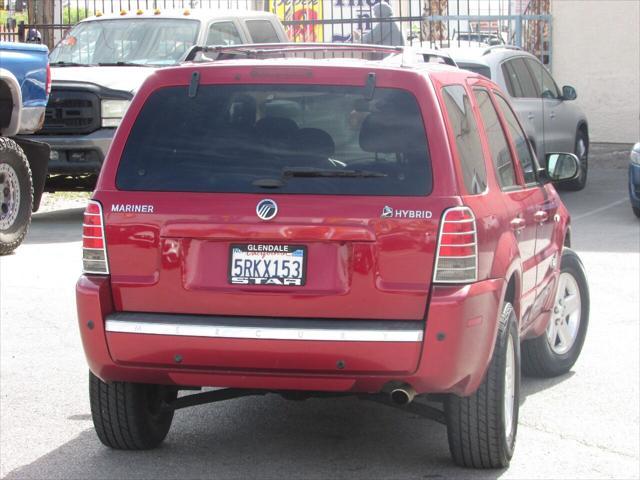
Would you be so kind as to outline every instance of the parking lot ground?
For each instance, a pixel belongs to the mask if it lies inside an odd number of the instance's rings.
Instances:
[[[146,452],[111,451],[100,444],[93,430],[88,402],[87,369],[76,324],[74,284],[80,272],[81,255],[80,246],[82,207],[60,208],[36,214],[27,240],[14,254],[0,259],[0,475],[6,479],[217,478],[337,478],[360,479],[385,478],[639,478],[639,418],[640,222],[633,216],[627,198],[624,148],[596,147],[592,151],[592,166],[587,189],[562,195],[573,216],[573,245],[586,265],[591,292],[591,314],[589,330],[582,355],[572,371],[560,378],[545,380],[524,378],[516,452],[509,470],[483,471],[460,470],[450,462],[445,427],[406,412],[353,398],[291,402],[274,395],[245,398],[178,411],[165,444],[158,450]]]

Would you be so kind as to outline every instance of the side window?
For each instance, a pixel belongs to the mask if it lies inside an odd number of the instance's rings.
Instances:
[[[269,20],[247,20],[246,24],[252,38],[253,43],[279,43],[280,41],[273,25]]]
[[[515,93],[514,97],[535,98],[540,97],[533,79],[527,67],[522,58],[516,58],[507,62],[507,69],[509,70],[511,83],[514,84]]]
[[[535,170],[535,163],[525,135],[522,130],[510,106],[500,95],[496,94],[495,97],[497,100],[498,107],[504,116],[511,136],[515,145],[519,161],[522,167],[525,183],[529,184],[537,181]]]
[[[460,85],[452,85],[443,88],[442,92],[448,115],[455,136],[456,146],[463,173],[463,178],[467,191],[472,194],[482,193],[486,188],[486,171],[478,129],[468,96],[464,87]]]
[[[502,64],[502,71],[508,91],[511,97],[522,97],[523,95],[514,70],[510,62],[506,62]]]
[[[243,43],[239,33],[236,27],[232,21],[226,21],[222,22],[218,22],[214,23],[210,26],[206,42],[207,45],[230,45],[241,44]]]
[[[530,58],[526,58],[525,61],[536,83],[537,90],[541,93],[542,98],[556,99],[560,97],[560,93],[553,79],[544,66],[538,61]]]
[[[500,123],[498,115],[491,101],[489,94],[486,90],[477,89],[473,91],[477,101],[487,137],[494,167],[500,186],[504,189],[517,186],[517,183],[513,161],[507,139]]]

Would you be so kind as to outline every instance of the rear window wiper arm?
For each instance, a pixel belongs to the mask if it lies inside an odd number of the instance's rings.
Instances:
[[[53,62],[50,64],[51,66],[62,67],[77,67],[75,66],[81,67],[85,67],[92,66],[89,64],[78,63],[74,62],[58,61],[57,62]]]
[[[365,170],[345,169],[338,170],[300,167],[302,168],[292,168],[284,169],[282,173],[283,177],[345,177],[350,178],[361,177],[376,178],[385,177],[388,175],[383,173]]]
[[[139,63],[122,61],[119,61],[115,62],[100,62],[96,65],[101,66],[137,66],[146,67],[150,66],[150,65]]]

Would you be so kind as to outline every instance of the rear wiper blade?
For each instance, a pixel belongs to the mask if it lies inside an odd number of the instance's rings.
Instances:
[[[292,168],[284,169],[282,173],[284,177],[345,177],[349,178],[358,177],[365,177],[376,178],[385,177],[388,175],[383,173],[365,170],[342,169],[342,170],[325,169],[300,167],[298,168]]]
[[[73,62],[59,61],[58,62],[54,62],[50,64],[51,66],[66,67],[76,67],[74,66],[86,67],[90,66],[89,64],[85,64]]]
[[[150,65],[140,63],[130,62],[120,61],[116,61],[118,62],[100,62],[96,64],[99,66],[136,66],[147,67]]]

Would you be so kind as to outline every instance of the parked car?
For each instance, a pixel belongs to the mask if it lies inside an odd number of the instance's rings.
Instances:
[[[550,153],[546,171],[540,169],[506,95],[487,78],[449,65],[417,61],[392,46],[303,45],[299,51],[326,59],[289,58],[296,46],[244,49],[251,59],[228,59],[159,70],[144,83],[125,114],[83,219],[83,273],[77,284],[78,320],[90,372],[91,411],[99,440],[116,449],[150,449],[162,443],[172,423],[173,410],[191,405],[271,392],[297,400],[316,395],[362,395],[407,405],[418,394],[438,394],[445,407],[435,417],[446,423],[452,457],[460,465],[479,468],[506,467],[514,450],[520,397],[520,361],[531,375],[554,376],[567,372],[578,358],[586,333],[590,300],[582,264],[570,247],[570,216],[550,181],[573,181],[579,174],[579,162],[573,154]],[[396,62],[332,57],[347,50],[395,55]],[[177,398],[178,389],[227,387]],[[241,46],[230,50],[243,57]]]
[[[277,17],[271,13],[256,11],[152,10],[93,16],[78,23],[52,51],[50,56],[53,84],[44,127],[33,139],[48,143],[51,147],[48,189],[84,188],[92,189],[115,131],[133,96],[144,80],[159,68],[178,64],[194,44],[225,45],[287,41],[287,37]],[[68,176],[77,179],[70,182]]]
[[[631,204],[634,214],[640,219],[640,142],[635,144],[630,154],[629,177],[629,191]]]
[[[49,50],[44,46],[20,43],[0,42],[0,52],[2,60],[0,64],[0,255],[11,253],[21,244],[27,232],[31,219],[32,212],[38,210],[46,176],[49,150],[47,145],[15,136],[20,133],[30,133],[39,129],[42,124],[50,85],[50,74],[47,55]]]
[[[539,158],[543,160],[549,152],[574,152],[581,162],[581,176],[574,181],[563,184],[563,188],[570,190],[582,190],[587,182],[588,167],[589,135],[587,118],[581,109],[573,102],[577,97],[576,90],[570,86],[565,86],[560,89],[544,65],[533,55],[513,46],[495,46],[491,48],[448,49],[448,52],[460,67],[479,73],[491,79],[509,93],[510,99],[515,110],[521,120]]]

